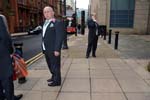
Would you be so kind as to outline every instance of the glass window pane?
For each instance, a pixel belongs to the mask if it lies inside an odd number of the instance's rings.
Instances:
[[[129,5],[129,9],[132,10],[136,9],[135,8],[135,0],[128,0],[130,1]]]
[[[134,19],[134,11],[135,7],[134,9],[135,4],[135,0],[111,0],[111,4],[110,19],[110,27],[117,27],[124,28],[122,27],[126,28],[133,27]]]
[[[117,8],[117,0],[112,0],[111,3],[111,10],[116,10]]]
[[[128,10],[129,8],[129,0],[117,0],[117,10]]]

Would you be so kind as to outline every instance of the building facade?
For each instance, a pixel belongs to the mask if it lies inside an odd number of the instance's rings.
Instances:
[[[67,7],[71,7],[71,9],[75,11],[75,4],[74,0],[66,0],[66,5]]]
[[[148,0],[90,0],[89,11],[90,13],[94,12],[98,15],[96,16],[100,25],[106,25],[107,27],[107,29],[112,29],[114,33],[114,31],[120,31],[120,33],[127,34],[150,34],[150,1]]]
[[[55,13],[56,17],[61,17],[63,8],[63,2],[62,4],[61,0],[1,0],[0,3],[0,13],[4,14],[6,16],[8,23],[9,29],[11,33],[22,32],[27,31],[27,30],[36,26],[42,23],[44,19],[43,16],[43,10],[44,6],[50,5],[51,7],[52,5],[55,10]]]

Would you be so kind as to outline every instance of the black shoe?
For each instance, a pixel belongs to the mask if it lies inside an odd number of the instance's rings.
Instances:
[[[52,82],[53,83],[49,83],[48,86],[54,87],[55,86],[60,86],[61,84],[62,83],[58,83]]]
[[[96,55],[91,55],[95,58],[96,58]]]
[[[15,96],[15,100],[20,100],[23,96],[23,94],[20,94]]]
[[[89,58],[89,56],[86,56],[86,58]]]
[[[23,84],[27,82],[25,81],[27,81],[25,77],[21,77],[23,78],[19,78],[18,81],[19,84]]]
[[[52,80],[51,78],[46,81],[49,83],[53,82],[53,78]]]
[[[52,78],[51,78],[46,81],[48,82],[53,82]]]

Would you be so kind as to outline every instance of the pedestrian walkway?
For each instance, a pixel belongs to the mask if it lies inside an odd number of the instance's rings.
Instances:
[[[77,37],[73,36],[74,37],[69,38],[68,44],[69,48],[68,50],[62,50],[62,63],[61,61],[62,66],[61,71],[62,69],[62,85],[58,87],[49,87],[46,80],[50,78],[50,74],[47,67],[44,56],[39,60],[28,68],[29,72],[29,76],[27,78],[28,81],[24,84],[21,85],[15,82],[15,94],[24,93],[22,100],[149,100],[150,96],[150,74],[145,67],[149,60],[139,59],[126,59],[120,58],[119,53],[112,48],[101,38],[99,41],[97,52],[97,57],[95,58],[90,57],[89,59],[86,59],[85,56],[87,45],[87,35],[78,35]]]

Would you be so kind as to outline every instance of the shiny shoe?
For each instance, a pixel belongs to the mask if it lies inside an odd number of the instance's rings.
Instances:
[[[15,96],[15,100],[20,100],[23,96],[23,94],[20,94]]]
[[[55,86],[60,86],[61,84],[62,83],[58,83],[52,82],[53,83],[49,83],[48,86],[54,87]]]
[[[49,83],[54,81],[50,78],[50,79],[47,80],[48,83],[49,81]]]

